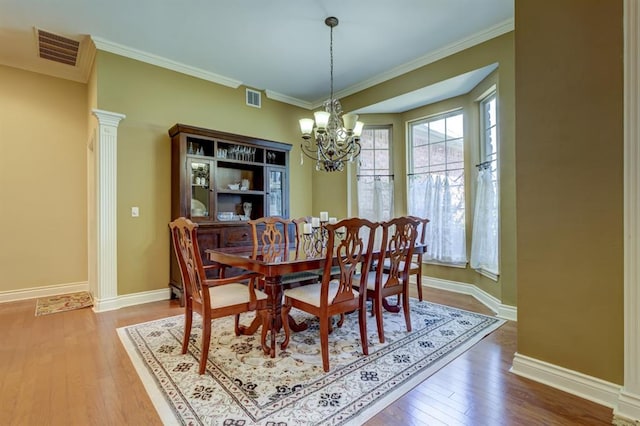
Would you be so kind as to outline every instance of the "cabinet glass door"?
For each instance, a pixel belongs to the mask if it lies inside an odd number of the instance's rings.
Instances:
[[[197,159],[188,159],[188,170],[190,170],[190,183],[191,191],[190,210],[192,219],[209,219],[213,212],[210,211],[210,206],[212,167],[212,162],[208,161],[204,161]]]
[[[279,168],[269,168],[267,172],[268,176],[267,188],[268,204],[268,216],[278,216],[287,217],[287,213],[285,210],[286,201],[285,196],[286,174],[284,170]]]

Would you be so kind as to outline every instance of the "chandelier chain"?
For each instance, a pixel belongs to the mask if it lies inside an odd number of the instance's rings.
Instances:
[[[334,96],[334,88],[333,83],[334,77],[333,73],[334,67],[333,44],[333,26],[331,26],[330,29],[330,99],[333,100]]]

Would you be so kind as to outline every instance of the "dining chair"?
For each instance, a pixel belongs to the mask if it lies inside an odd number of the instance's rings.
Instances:
[[[414,250],[414,253],[409,263],[409,272],[408,270],[409,280],[414,274],[416,277],[417,291],[419,300],[423,302],[422,273],[422,266],[423,254],[426,250],[426,227],[430,220],[428,219],[415,216],[407,216],[419,222],[418,223],[418,232],[419,238],[415,239],[420,243],[420,250]],[[389,266],[389,259],[385,259],[384,262],[385,271],[388,272]],[[404,269],[405,265],[404,263],[399,266]]]
[[[228,316],[235,315],[235,335],[252,334],[257,330],[257,326],[262,325],[263,342],[266,335],[267,294],[255,289],[255,280],[260,275],[253,273],[245,273],[221,278],[207,278],[198,245],[197,235],[198,225],[185,217],[180,217],[169,224],[172,237],[173,246],[179,265],[184,290],[185,322],[182,350],[182,355],[187,352],[191,332],[194,310],[202,317],[202,326],[201,353],[199,365],[199,374],[203,374],[206,367],[211,335],[212,320]],[[261,321],[255,322],[256,326],[244,327],[239,324],[239,314],[256,310],[256,315]],[[218,264],[208,265],[208,269],[221,268]],[[221,273],[217,276],[222,277]]]
[[[353,288],[353,279],[360,268],[365,279],[370,269],[374,243],[373,235],[378,224],[359,218],[350,218],[326,226],[328,242],[326,247],[333,248],[326,250],[324,272],[320,283],[285,290],[283,307],[281,312],[285,333],[285,339],[281,345],[281,349],[287,349],[290,337],[290,329],[287,319],[292,308],[297,308],[319,318],[321,351],[323,368],[325,372],[329,372],[329,357],[328,338],[331,327],[330,321],[332,316],[341,315],[337,325],[341,326],[344,320],[344,314],[357,311],[359,324],[361,345],[364,354],[368,356],[368,344],[367,339],[365,298],[366,292],[360,293]],[[339,279],[331,279],[331,267],[335,260],[340,270]],[[341,238],[336,239],[336,232],[340,232]]]
[[[354,279],[355,285],[361,292],[366,293],[366,298],[372,300],[372,312],[376,317],[377,329],[380,343],[385,343],[383,320],[383,299],[397,294],[400,298],[398,305],[402,304],[407,330],[411,332],[411,325],[409,305],[409,268],[404,267],[411,262],[418,232],[417,228],[419,223],[415,218],[406,216],[392,219],[381,223],[382,235],[377,259],[385,259],[374,268],[375,273],[357,275]]]

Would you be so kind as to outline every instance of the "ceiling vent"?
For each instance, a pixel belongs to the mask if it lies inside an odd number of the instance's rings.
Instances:
[[[80,43],[77,41],[39,29],[37,30],[38,38],[38,45],[39,55],[41,58],[73,66],[76,65]]]
[[[258,108],[261,108],[261,92],[246,88],[246,103],[249,107],[250,106]]]

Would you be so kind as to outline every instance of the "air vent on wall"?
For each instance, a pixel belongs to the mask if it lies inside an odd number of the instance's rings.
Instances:
[[[250,106],[258,108],[261,108],[261,92],[246,88],[246,103],[249,107]]]
[[[38,45],[39,55],[41,58],[69,65],[75,66],[77,60],[79,47],[80,43],[78,41],[38,29]]]

